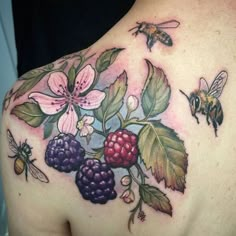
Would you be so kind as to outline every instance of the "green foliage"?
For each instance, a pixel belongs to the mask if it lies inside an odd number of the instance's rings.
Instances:
[[[16,116],[21,120],[22,120],[28,124],[29,125],[35,128],[41,125],[47,116],[42,112],[38,104],[34,103],[25,102],[25,103],[15,106],[10,113]]]
[[[146,117],[153,117],[158,115],[164,111],[165,111],[168,106],[171,92],[169,84],[164,72],[161,68],[157,68],[152,65],[148,60],[146,60],[148,67],[148,74],[143,92],[141,97],[143,110]]]
[[[124,102],[123,100],[127,90],[127,75],[125,71],[115,80],[116,81],[103,91],[106,93],[106,96],[102,103],[100,107],[94,111],[94,114],[97,119],[102,122],[106,121],[113,117],[121,108]]]
[[[29,80],[34,78],[38,76],[43,72],[45,71],[42,69],[34,69],[32,70],[31,70],[22,75],[19,79],[20,80]]]
[[[28,76],[28,79],[24,81],[21,85],[17,90],[15,95],[15,99],[17,99],[22,96],[27,92],[33,88],[36,84],[40,82],[43,77],[49,72],[47,71],[43,71],[43,72],[38,74],[37,76],[30,78]]]
[[[182,140],[180,140],[176,133],[171,129],[165,126],[157,121],[153,121],[148,124],[142,128],[139,134],[139,141],[138,143],[140,152],[147,169],[151,168],[153,174],[158,182],[158,183],[163,180],[165,181],[165,186],[173,190],[177,190],[183,192],[185,188],[185,177],[187,170],[188,161],[187,160],[187,154]]]
[[[52,123],[48,123],[48,122],[44,124],[44,139],[46,139],[51,136],[53,130],[54,124]]]
[[[160,211],[169,215],[172,216],[172,207],[169,200],[163,192],[162,192],[157,188],[153,186],[151,186],[147,184],[143,184],[139,186],[139,191],[141,199],[148,205],[157,211]]]
[[[100,73],[106,70],[115,60],[120,52],[120,51],[125,50],[122,48],[114,48],[107,50],[102,53],[98,58],[96,62],[96,69],[98,73]]]

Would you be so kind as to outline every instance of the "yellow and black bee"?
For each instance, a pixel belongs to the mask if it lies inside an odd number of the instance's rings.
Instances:
[[[49,181],[48,177],[39,169],[33,163],[36,159],[30,160],[30,157],[32,154],[31,148],[32,149],[26,141],[21,144],[18,146],[10,130],[7,130],[7,134],[10,150],[16,155],[12,156],[7,156],[10,158],[15,158],[14,165],[14,170],[17,175],[18,175],[22,174],[25,170],[25,174],[26,182],[28,179],[28,170],[32,176],[36,179],[40,180],[42,182],[48,183]]]
[[[158,41],[159,41],[165,45],[168,46],[172,46],[173,44],[173,42],[171,38],[167,33],[162,30],[165,29],[172,28],[176,28],[181,24],[177,21],[175,20],[171,20],[169,21],[163,22],[159,24],[148,23],[146,22],[140,22],[142,23],[136,22],[137,26],[134,27],[129,30],[130,31],[137,29],[132,35],[133,35],[137,36],[139,32],[140,33],[144,34],[147,38],[147,40],[146,44],[149,50],[151,51],[152,46]]]
[[[221,71],[216,77],[213,82],[211,86],[209,87],[207,82],[204,78],[200,78],[199,83],[199,88],[190,94],[190,96],[186,95],[181,89],[180,92],[184,95],[185,95],[189,102],[190,107],[192,116],[196,119],[198,124],[199,124],[199,120],[197,116],[196,117],[196,113],[201,113],[206,116],[206,120],[209,126],[210,125],[210,121],[208,120],[211,120],[214,128],[216,138],[217,136],[217,127],[222,124],[223,120],[223,110],[220,102],[218,99],[220,96],[227,81],[228,75],[226,71]]]

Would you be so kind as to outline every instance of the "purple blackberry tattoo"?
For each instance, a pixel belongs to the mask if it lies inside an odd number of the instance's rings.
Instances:
[[[50,64],[50,75],[45,77],[49,72],[49,67],[30,72],[23,76],[21,85],[17,91],[12,91],[10,96],[6,103],[10,102],[11,98],[17,99],[29,91],[28,101],[14,107],[10,112],[33,128],[44,127],[44,139],[50,138],[45,153],[45,161],[48,166],[52,167],[51,171],[59,171],[63,174],[71,172],[69,176],[75,175],[75,183],[82,198],[95,204],[105,204],[111,201],[121,201],[125,204],[135,204],[127,220],[129,231],[137,218],[141,222],[145,222],[146,218],[145,207],[149,207],[158,213],[172,215],[172,205],[167,195],[158,188],[158,183],[163,182],[166,188],[184,193],[186,185],[185,179],[188,165],[188,161],[184,143],[173,129],[164,125],[160,119],[161,114],[168,108],[171,94],[171,90],[167,77],[162,69],[154,66],[150,61],[146,60],[147,70],[148,71],[144,86],[140,85],[141,95],[133,94],[127,96],[128,78],[125,70],[110,83],[100,80],[103,76],[103,72],[112,67],[123,48],[112,48],[101,53],[96,60],[95,65],[86,63],[93,55],[87,56],[88,51],[73,55],[73,59],[77,57],[73,65],[62,58],[60,68]],[[32,88],[44,77],[47,81],[47,93],[31,92]],[[117,193],[119,188],[123,189],[118,200]],[[156,179],[155,184],[147,184],[149,176],[153,183]],[[122,175],[118,175],[119,168],[122,168]],[[149,45],[150,50],[154,42],[153,40]],[[141,33],[141,27],[136,29]],[[135,117],[134,112],[140,116]]]
[[[114,174],[110,167],[105,163],[102,163],[100,160],[92,158],[88,158],[80,167],[76,175],[76,183],[84,199],[89,200],[93,203],[96,203],[105,204],[107,201],[115,199],[117,195],[116,191],[114,189],[115,185]]]
[[[78,170],[84,159],[85,154],[85,150],[72,134],[66,134],[62,133],[50,140],[47,147],[45,155],[45,162],[46,162],[48,166],[52,167],[62,172],[69,172]]]

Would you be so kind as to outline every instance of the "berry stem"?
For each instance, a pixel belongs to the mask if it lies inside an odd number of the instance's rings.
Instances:
[[[147,177],[143,171],[141,167],[137,162],[135,165],[136,169],[137,167],[138,173],[140,176],[141,180],[141,184],[145,184],[145,178],[147,178]]]
[[[85,151],[87,155],[96,156],[97,154],[92,152],[86,151]]]
[[[132,172],[131,169],[128,169],[129,174],[137,185],[141,185],[141,184],[137,178],[136,180],[136,178]]]
[[[101,131],[96,129],[97,128],[92,127],[94,128],[94,132],[105,137],[106,137],[106,134],[105,133]]]

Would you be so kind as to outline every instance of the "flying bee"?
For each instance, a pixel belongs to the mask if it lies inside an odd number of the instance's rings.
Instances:
[[[171,20],[169,21],[163,22],[159,24],[148,23],[146,22],[140,22],[142,23],[136,22],[137,26],[134,27],[129,30],[129,32],[135,29],[137,30],[131,34],[137,36],[139,32],[140,33],[144,34],[147,38],[146,44],[149,50],[151,51],[152,46],[158,41],[159,41],[165,45],[168,46],[172,46],[173,44],[173,42],[171,38],[167,33],[162,30],[164,29],[173,28],[177,28],[180,24],[181,23],[175,20]]]
[[[207,82],[204,78],[200,78],[199,83],[199,88],[191,93],[190,96],[186,95],[181,89],[180,92],[188,99],[192,116],[196,118],[196,120],[199,125],[199,120],[196,114],[196,113],[200,113],[204,115],[206,115],[206,120],[209,126],[211,121],[214,128],[216,138],[217,136],[217,127],[222,124],[223,120],[223,112],[221,104],[219,100],[218,99],[220,96],[227,81],[228,75],[226,71],[221,71],[216,77],[213,82],[211,86],[209,87]]]
[[[25,170],[25,177],[27,182],[28,180],[28,170],[32,176],[36,179],[40,180],[42,182],[48,183],[49,181],[48,177],[39,169],[32,163],[37,159],[29,160],[32,155],[31,147],[27,144],[27,140],[18,146],[10,130],[7,130],[7,136],[9,144],[10,150],[16,155],[12,156],[7,156],[10,158],[15,158],[14,165],[14,172],[18,175],[22,174]]]

